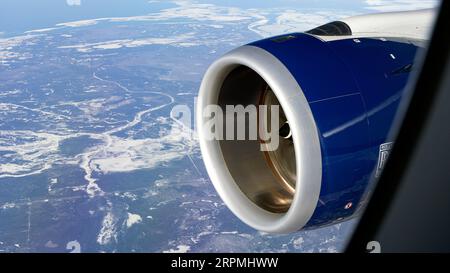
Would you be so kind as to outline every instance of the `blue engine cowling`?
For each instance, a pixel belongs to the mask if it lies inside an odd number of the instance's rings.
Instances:
[[[405,39],[381,38],[356,38],[325,41],[320,37],[304,33],[294,33],[254,42],[229,53],[212,65],[206,74],[200,90],[197,114],[200,143],[206,166],[212,181],[222,199],[240,219],[257,229],[270,232],[289,232],[303,228],[311,228],[335,223],[354,216],[363,203],[371,176],[380,169],[391,145],[388,136],[398,106],[409,77],[420,42]],[[254,191],[269,178],[263,174],[262,163],[245,163],[259,161],[257,153],[253,155],[241,144],[224,144],[220,141],[208,140],[202,137],[206,119],[202,111],[206,105],[213,104],[223,105],[221,98],[227,96],[223,92],[236,93],[230,103],[238,105],[241,97],[244,105],[248,104],[249,84],[259,82],[245,76],[242,66],[256,72],[273,90],[286,114],[293,131],[296,157],[297,182],[289,208],[284,211],[270,211],[256,201]],[[317,142],[320,155],[312,147]],[[299,97],[292,92],[303,93]],[[236,76],[241,68],[241,75]]]

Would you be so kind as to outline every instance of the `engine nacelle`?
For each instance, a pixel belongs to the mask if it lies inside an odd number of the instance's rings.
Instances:
[[[210,66],[203,79],[197,105],[197,124],[201,149],[208,173],[218,193],[233,213],[250,226],[261,231],[283,233],[332,224],[355,216],[364,201],[365,193],[374,170],[380,169],[390,147],[390,141],[387,137],[417,52],[423,41],[415,37],[397,37],[393,35],[355,35],[352,31],[352,25],[344,22],[331,23],[312,30],[307,33],[294,33],[261,40],[238,48],[226,54]],[[203,111],[207,105],[217,105],[225,111],[227,105],[280,106],[279,125],[280,138],[278,148],[273,151],[261,151],[261,139],[251,140],[219,140],[206,137],[206,124],[210,119]]]

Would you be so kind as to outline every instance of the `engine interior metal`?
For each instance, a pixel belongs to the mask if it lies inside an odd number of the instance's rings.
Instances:
[[[258,132],[271,131],[270,124],[270,108],[275,105],[279,106],[279,128],[274,128],[279,135],[279,147],[272,151],[261,151],[261,145],[268,145],[259,134],[257,139],[251,140],[247,138],[242,140],[220,140],[220,146],[228,170],[243,193],[254,203],[265,210],[275,213],[283,213],[287,212],[292,202],[295,193],[296,173],[296,164],[294,147],[288,121],[276,96],[264,79],[257,73],[248,67],[241,65],[231,71],[223,82],[218,99],[218,104],[225,113],[227,105],[241,105],[245,107],[249,105],[261,106],[268,105],[267,119],[258,117]],[[246,137],[249,132],[249,117],[246,115]],[[226,135],[226,126],[224,126],[224,135]]]

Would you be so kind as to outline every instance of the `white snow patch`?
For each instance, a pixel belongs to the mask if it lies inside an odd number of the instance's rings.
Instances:
[[[97,242],[101,245],[105,245],[117,240],[116,225],[117,220],[116,219],[112,212],[107,212],[102,222],[102,226],[100,231],[97,237]]]
[[[64,138],[61,136],[49,133],[26,131],[0,131],[0,151],[10,153],[10,157],[15,161],[19,161],[21,164],[10,163],[0,164],[0,178],[5,177],[20,177],[39,173],[50,168],[53,162],[59,158],[58,152],[59,142]],[[16,144],[19,139],[23,143]]]
[[[96,50],[105,50],[118,49],[123,47],[128,48],[133,48],[142,46],[155,45],[169,45],[183,47],[190,47],[198,45],[198,43],[194,42],[195,37],[194,33],[188,33],[180,35],[171,37],[152,37],[136,39],[130,39],[116,40],[106,41],[94,43],[88,43],[72,45],[60,46],[57,48],[64,49],[75,49],[80,52],[90,52]]]
[[[4,203],[0,208],[3,209],[8,209],[15,208],[16,206],[16,204],[15,203],[11,203],[7,202],[8,203]]]
[[[0,38],[0,65],[7,65],[11,62],[16,59],[23,60],[31,58],[33,56],[27,52],[23,53],[15,52],[13,48],[23,45],[34,45],[33,39],[44,34],[34,34],[36,35],[29,34],[18,36],[6,38]]]
[[[126,225],[128,229],[129,228],[135,224],[141,223],[142,221],[142,219],[140,215],[136,214],[128,213],[128,217],[126,221]]]
[[[185,156],[190,153],[192,148],[197,146],[197,142],[191,138],[191,132],[177,123],[173,123],[170,132],[159,138],[137,139],[127,139],[111,136],[109,146],[102,151],[93,155],[90,164],[96,171],[105,174],[119,172],[128,172],[140,169],[148,169],[153,168],[163,163],[183,158]]]
[[[186,245],[180,245],[175,249],[170,249],[162,252],[165,253],[186,253],[190,250],[190,246]]]
[[[297,249],[301,247],[301,246],[304,242],[304,241],[303,237],[300,237],[292,241],[292,243],[294,247],[295,248]]]
[[[80,27],[89,26],[97,24],[99,19],[91,19],[87,20],[84,20],[68,22],[56,24],[56,26],[74,27]]]
[[[27,34],[30,33],[39,33],[52,31],[60,28],[51,27],[53,28],[48,28],[36,29],[23,32]]]
[[[238,231],[224,231],[220,233],[223,234],[225,235],[228,234],[238,234]]]

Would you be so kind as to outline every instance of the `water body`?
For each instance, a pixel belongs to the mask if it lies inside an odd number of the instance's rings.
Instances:
[[[168,1],[158,2],[153,2],[146,0],[135,0],[131,1],[115,0],[41,0],[37,1],[21,0],[3,0],[0,4],[0,37],[6,37],[15,35],[25,31],[37,29],[53,27],[57,23],[106,17],[118,17],[142,15],[158,11],[165,8],[173,7],[176,5]]]

